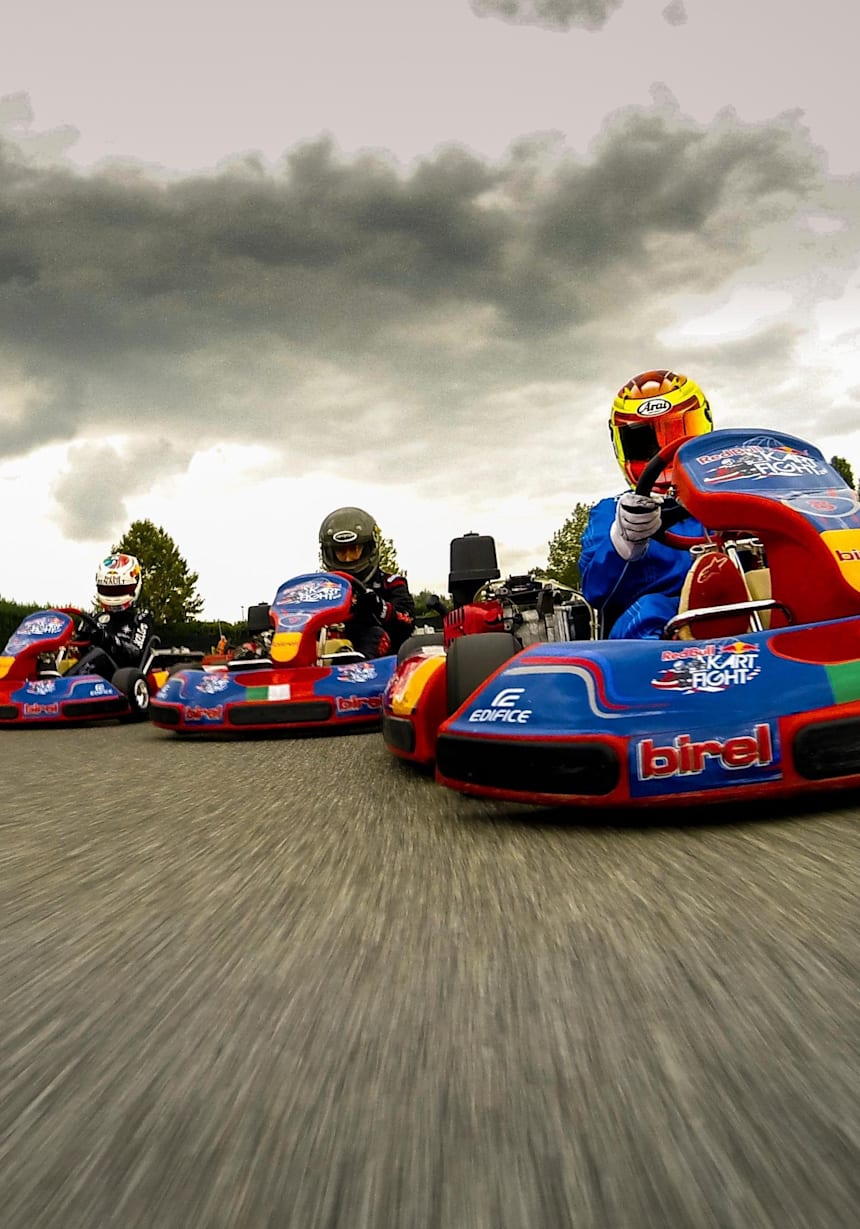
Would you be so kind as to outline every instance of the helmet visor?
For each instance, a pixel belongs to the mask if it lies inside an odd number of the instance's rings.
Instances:
[[[97,591],[100,596],[109,597],[119,597],[124,596],[133,597],[137,590],[137,583],[124,584],[118,585],[111,585],[102,583],[97,585]]]

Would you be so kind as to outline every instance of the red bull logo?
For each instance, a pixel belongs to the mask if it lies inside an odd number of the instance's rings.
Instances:
[[[636,769],[639,780],[648,781],[701,774],[710,763],[716,763],[729,771],[771,765],[774,759],[772,733],[768,723],[756,724],[750,735],[740,735],[724,739],[712,738],[697,741],[687,734],[678,735],[670,744],[659,745],[654,739],[641,739],[636,749]]]

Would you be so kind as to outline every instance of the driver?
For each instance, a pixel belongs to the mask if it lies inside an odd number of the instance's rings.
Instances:
[[[661,472],[650,496],[638,495],[631,489],[618,496],[603,499],[592,507],[583,537],[579,563],[583,595],[601,614],[602,634],[611,638],[659,638],[667,621],[677,613],[679,597],[691,561],[688,553],[651,539],[661,526],[661,508],[672,505],[665,500],[672,483],[671,465]],[[616,458],[631,488],[635,487],[647,463],[662,446],[679,437],[702,435],[714,429],[709,404],[701,388],[685,375],[666,370],[654,370],[636,375],[617,392],[608,421]],[[698,521],[688,516],[671,527],[681,537],[700,538],[706,532]]]
[[[136,608],[142,585],[142,570],[138,559],[131,554],[115,553],[102,560],[96,571],[97,600],[101,610],[94,620],[87,619],[80,633],[91,641],[91,647],[75,668],[76,672],[96,672],[110,679],[118,667],[139,667],[153,631],[153,620],[149,611]]]
[[[415,623],[415,606],[405,576],[384,572],[380,567],[380,534],[374,519],[361,508],[344,507],[327,514],[320,527],[319,538],[321,561],[327,571],[343,573],[356,580],[352,612],[345,624],[345,633],[356,650],[368,658],[378,658],[395,652],[412,633]]]

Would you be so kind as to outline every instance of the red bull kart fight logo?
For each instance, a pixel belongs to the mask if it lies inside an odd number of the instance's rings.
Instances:
[[[652,686],[680,694],[707,693],[720,693],[731,687],[746,685],[761,674],[758,645],[737,640],[723,644],[697,644],[677,650],[663,650],[661,660],[670,664],[651,681]]]

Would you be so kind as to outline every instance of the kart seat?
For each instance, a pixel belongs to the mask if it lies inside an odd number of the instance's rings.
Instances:
[[[679,601],[679,614],[706,608],[733,605],[771,597],[769,569],[763,567],[743,574],[728,556],[718,553],[705,553],[696,558],[687,573]],[[680,639],[717,638],[749,634],[750,629],[750,615],[742,612],[733,612],[682,626],[677,634]],[[759,613],[764,627],[770,626],[770,611]]]

